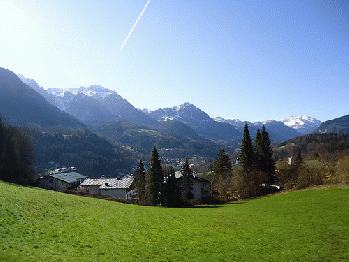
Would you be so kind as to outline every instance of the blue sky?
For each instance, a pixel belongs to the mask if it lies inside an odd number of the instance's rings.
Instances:
[[[142,0],[106,1],[11,1],[1,0],[0,5],[0,66],[33,79],[45,88],[73,88],[98,84],[115,91],[138,108],[148,108],[152,110],[179,105],[185,102],[192,103],[213,117],[220,116],[227,119],[258,121],[288,117],[295,115],[308,115],[323,121],[349,114],[349,1],[232,1],[185,0],[169,1],[151,0],[127,42],[120,52],[121,47],[147,2]]]

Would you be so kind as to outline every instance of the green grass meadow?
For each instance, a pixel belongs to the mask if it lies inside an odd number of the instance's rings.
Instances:
[[[325,189],[316,189],[282,194],[213,207],[178,208],[151,207],[131,205],[97,199],[87,198],[34,188],[18,186],[6,183],[0,181],[0,261],[175,261],[349,261],[349,188],[332,187]]]

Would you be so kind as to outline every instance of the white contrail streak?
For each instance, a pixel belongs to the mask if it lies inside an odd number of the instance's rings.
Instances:
[[[134,30],[138,22],[142,16],[147,7],[148,3],[149,5],[150,0],[148,0],[148,1],[145,6],[143,10],[140,14],[138,18],[133,27],[129,33],[126,39],[120,49],[121,52],[124,46],[128,40],[131,34]]]

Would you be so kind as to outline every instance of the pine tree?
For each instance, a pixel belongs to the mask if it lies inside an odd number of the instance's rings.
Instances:
[[[259,170],[263,169],[262,168],[263,156],[263,144],[261,134],[259,129],[257,129],[257,132],[255,140],[254,160],[254,164],[256,169]]]
[[[243,137],[240,155],[240,162],[245,173],[249,173],[252,172],[254,165],[254,150],[247,123],[246,122],[244,129]]]
[[[174,167],[169,167],[165,169],[164,170],[166,182],[166,183],[164,187],[164,196],[165,202],[169,207],[173,207],[180,206],[182,201],[181,200],[181,188],[177,178],[175,176],[175,172],[173,168]]]
[[[220,198],[221,198],[226,201],[229,197],[229,193],[231,185],[232,175],[231,177],[232,165],[229,156],[226,154],[224,149],[220,149],[217,155],[213,164],[213,170],[214,174],[213,181],[213,189],[219,194]]]
[[[160,159],[156,148],[154,147],[151,154],[150,163],[148,170],[148,179],[147,183],[148,189],[148,199],[150,204],[153,205],[157,205],[161,204],[162,200],[163,188],[164,177]]]
[[[144,203],[144,202],[146,198],[146,176],[144,168],[144,165],[141,159],[139,162],[139,164],[135,173],[135,185],[140,203]]]
[[[182,189],[183,199],[186,200],[193,199],[193,173],[190,167],[187,157],[181,171],[182,175]]]
[[[275,162],[273,158],[273,151],[271,146],[271,142],[269,138],[269,134],[265,131],[265,127],[263,124],[261,135],[261,140],[263,156],[263,160],[261,164],[261,170],[265,173],[267,174],[267,179],[266,183],[270,185],[276,182],[275,171]]]
[[[225,177],[231,174],[232,165],[229,157],[226,153],[224,149],[220,149],[217,155],[213,164],[213,170],[216,177]]]
[[[254,178],[255,168],[255,162],[254,149],[248,128],[248,126],[246,122],[244,129],[242,144],[240,154],[240,161],[242,168],[244,172],[244,181],[246,192],[242,192],[243,195],[252,195],[256,193],[255,176]]]

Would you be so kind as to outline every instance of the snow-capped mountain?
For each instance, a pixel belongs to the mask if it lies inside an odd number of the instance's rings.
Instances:
[[[291,127],[299,132],[303,134],[308,134],[312,132],[317,128],[319,127],[322,122],[321,121],[311,117],[307,116],[301,116],[293,116],[289,118],[284,118],[278,121],[285,123],[284,124],[287,126]]]
[[[64,93],[68,92],[76,96],[79,92],[80,93],[84,95],[89,96],[93,98],[104,98],[109,95],[116,92],[112,91],[99,85],[91,85],[90,87],[70,88],[66,89],[52,88],[48,88],[47,91],[55,96],[59,96],[63,97]]]
[[[192,104],[188,103],[184,103],[184,104],[170,108],[162,108],[154,111],[150,111],[149,114],[153,119],[160,120],[160,121],[165,120],[177,120],[183,122],[195,122],[208,121],[212,120],[207,113],[206,113]]]
[[[153,111],[149,111],[149,116],[153,118],[154,120],[159,121],[175,120],[184,123],[194,130],[198,134],[213,140],[226,140],[235,139],[241,136],[240,132],[233,127],[233,126],[226,123],[220,123],[215,121],[206,113],[192,104],[190,103],[184,103],[184,104],[170,108],[163,108]],[[147,110],[143,110],[143,112],[147,112]]]
[[[22,82],[28,85],[38,92],[52,104],[58,108],[72,115],[87,124],[119,120],[125,120],[141,124],[151,124],[155,122],[151,117],[136,108],[115,92],[99,85],[93,85],[86,87],[62,89],[58,88],[49,88],[46,90],[38,85],[33,79],[26,78],[22,75],[18,75]]]
[[[274,120],[260,121],[256,122],[242,121],[237,119],[229,120],[220,117],[216,117],[214,121],[220,122],[227,123],[233,126],[242,133],[244,129],[245,124],[247,123],[248,124],[249,130],[251,137],[255,137],[256,133],[257,133],[257,129],[262,129],[263,125],[265,125],[266,129],[268,132],[271,139],[276,140],[283,141],[302,135],[298,131],[292,128],[287,126],[282,122]]]
[[[193,129],[198,134],[214,140],[227,140],[241,138],[245,122],[249,127],[251,135],[254,136],[258,128],[260,129],[265,125],[272,139],[279,140],[286,140],[312,132],[321,124],[321,121],[315,119],[307,116],[301,116],[282,119],[278,121],[274,120],[262,121],[252,123],[247,121],[242,121],[238,119],[229,120],[218,117],[213,119],[206,113],[192,104],[187,103],[169,108],[163,108],[152,111],[145,109],[137,109],[131,104],[120,96],[116,92],[99,85],[92,85],[88,87],[72,88],[67,89],[51,88],[46,90],[41,87],[32,79],[19,75],[20,79],[25,83],[30,86],[46,98],[46,100],[60,109],[72,115],[78,119],[86,123],[97,123],[118,120],[124,120],[140,124],[153,125],[157,122],[161,122],[169,120],[173,120],[181,122]]]
[[[256,122],[242,121],[238,119],[234,119],[232,120],[219,117],[214,118],[216,122],[221,122],[228,123],[234,126],[240,130],[242,130],[242,129],[246,123],[253,129],[253,127],[260,128],[264,125],[266,126],[271,125],[271,126],[275,126],[277,121],[278,122],[285,124],[284,125],[293,129],[297,131],[302,135],[311,133],[313,131],[320,126],[321,123],[322,122],[314,118],[307,116],[293,116],[289,118],[284,118],[278,121],[274,120],[260,121]]]
[[[94,123],[112,121],[121,119],[141,124],[151,124],[153,121],[148,115],[137,109],[126,100],[124,99],[114,91],[98,85],[92,85],[88,87],[72,88],[66,89],[50,88],[46,91],[55,98],[55,105],[59,108],[69,113],[87,123]]]

